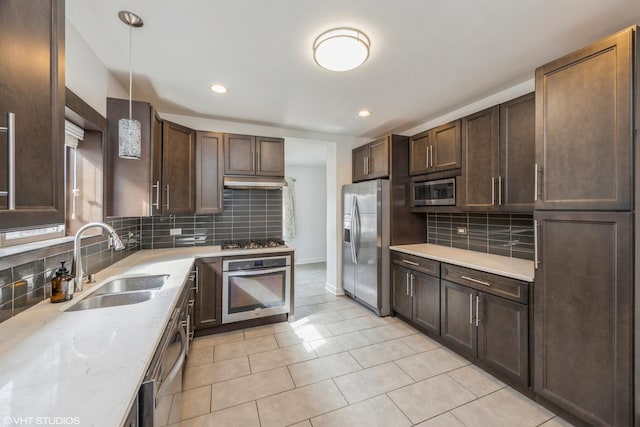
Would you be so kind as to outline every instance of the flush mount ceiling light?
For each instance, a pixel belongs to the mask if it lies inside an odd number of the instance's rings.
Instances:
[[[135,159],[137,160],[141,158],[141,125],[139,121],[132,118],[132,29],[142,27],[144,22],[139,16],[132,12],[128,11],[121,11],[117,14],[120,20],[129,27],[129,118],[123,118],[119,120],[119,157],[127,159]]]
[[[356,29],[350,28],[336,28],[325,32],[318,36],[313,44],[314,58],[315,62],[321,67],[331,71],[348,71],[356,68],[363,64],[369,57],[370,42],[368,37],[362,32]]]
[[[217,84],[213,84],[210,86],[210,90],[214,92],[219,94],[223,94],[228,92],[228,90],[224,85],[216,83]]]
[[[366,110],[361,110],[356,114],[360,117],[363,118],[368,117],[372,115],[372,113],[370,110]]]

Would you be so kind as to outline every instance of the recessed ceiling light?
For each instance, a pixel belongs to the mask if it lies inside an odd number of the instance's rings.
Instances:
[[[363,64],[369,57],[370,42],[368,37],[360,31],[352,28],[336,28],[325,32],[316,38],[313,45],[314,59],[319,66],[331,71],[348,71],[356,68]]]
[[[358,116],[363,118],[368,117],[372,115],[372,112],[368,110],[364,109],[366,110],[360,110],[357,114]]]
[[[214,92],[219,94],[223,94],[228,92],[228,90],[224,85],[215,83],[217,84],[213,84],[210,86],[210,90]]]

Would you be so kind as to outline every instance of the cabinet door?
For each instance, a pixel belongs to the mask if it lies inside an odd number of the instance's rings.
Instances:
[[[632,424],[632,394],[631,390],[633,311],[633,257],[632,242],[633,230],[631,213],[561,212],[536,212],[535,218],[539,226],[539,266],[536,271],[534,291],[535,369],[534,390],[548,400],[578,416],[591,425],[627,426]]]
[[[461,194],[462,205],[466,208],[485,210],[495,210],[498,206],[498,195],[496,191],[499,171],[498,164],[499,126],[499,107],[495,106],[462,119],[463,173],[463,184]]]
[[[409,145],[409,175],[418,175],[426,173],[430,171],[430,166],[429,150],[431,143],[432,136],[431,131],[426,131],[410,138]]]
[[[369,152],[368,179],[374,179],[389,176],[389,144],[387,136],[380,139],[369,144]]]
[[[538,189],[540,193],[535,209],[598,210],[630,210],[632,201],[633,91],[633,29],[624,31],[536,69],[536,162],[541,169]]]
[[[413,303],[409,292],[410,290],[410,276],[411,272],[407,269],[395,266],[392,267],[392,310],[408,319],[412,318]]]
[[[195,305],[196,329],[201,329],[220,325],[222,320],[222,311],[221,258],[215,258],[209,259],[205,258],[198,260],[196,264],[197,272],[197,291],[195,299]]]
[[[204,132],[197,132],[196,137],[196,166],[195,170],[196,176],[195,188],[196,192],[196,207],[195,212],[201,214],[207,214],[221,212],[223,207],[222,194],[223,194],[222,187],[223,183],[222,172],[222,135],[218,133]]]
[[[246,135],[224,134],[223,138],[224,146],[224,175],[255,175],[255,170],[256,157],[255,150],[255,137]]]
[[[528,306],[510,301],[503,298],[483,293],[478,293],[477,298],[478,350],[478,358],[484,362],[489,364],[525,386],[529,386],[528,352],[529,348],[528,343],[529,338],[528,329]]]
[[[424,329],[428,330],[436,334],[440,335],[440,278],[416,272],[412,272],[413,278],[413,288],[414,292],[413,299],[413,321]]]
[[[433,142],[432,140],[433,151],[431,154],[432,159],[430,164],[432,171],[441,171],[455,169],[461,167],[461,121],[459,120],[437,127],[433,129]]]
[[[362,181],[367,179],[367,175],[366,173],[368,166],[369,149],[368,145],[364,145],[366,146],[359,147],[352,150],[352,181],[355,182]]]
[[[474,310],[476,291],[463,286],[445,280],[441,280],[441,336],[444,340],[461,349],[475,355],[477,348],[477,329],[474,322],[475,321]]]
[[[195,175],[194,171],[195,161],[195,131],[168,121],[163,121],[163,165],[162,169],[164,197],[163,214],[192,214],[195,210]]]
[[[284,139],[280,138],[255,137],[256,163],[255,169],[256,171],[256,175],[265,176],[271,176],[284,177],[285,170],[284,161]]]
[[[535,140],[535,95],[531,93],[500,105],[500,149],[499,153],[500,163],[500,180],[498,190],[498,197],[502,210],[533,212],[534,186]]]
[[[9,209],[9,173],[8,132],[0,132],[0,230],[64,223],[64,172],[62,166],[64,139],[65,92],[64,55],[65,11],[64,0],[39,1],[4,0],[0,2],[0,74],[2,81],[0,92],[0,127],[8,127],[8,113],[15,113],[15,144],[14,183],[15,209]]]
[[[163,130],[162,121],[157,112],[153,107],[147,104],[147,110],[150,115],[151,126],[150,145],[150,154],[145,153],[145,145],[150,144],[143,140],[142,145],[142,163],[146,163],[145,159],[147,155],[151,157],[151,171],[146,171],[147,165],[139,167],[145,169],[144,178],[151,177],[150,188],[150,199],[151,215],[157,215],[162,213],[163,205],[166,194],[162,190],[162,164],[163,160],[162,149]],[[123,193],[120,187],[115,187],[114,192],[119,193]],[[125,188],[131,188],[131,180]],[[146,126],[142,124],[142,129]],[[146,212],[145,216],[149,215]]]

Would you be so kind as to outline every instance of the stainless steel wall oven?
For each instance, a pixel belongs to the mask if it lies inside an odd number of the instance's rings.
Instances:
[[[223,258],[222,297],[222,324],[286,313],[290,313],[291,267],[291,255],[271,255],[253,258]]]

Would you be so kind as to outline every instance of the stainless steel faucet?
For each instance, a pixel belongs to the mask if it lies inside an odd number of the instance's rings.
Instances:
[[[85,230],[95,227],[100,227],[108,232],[115,251],[123,250],[125,246],[116,232],[110,225],[99,222],[93,222],[85,225],[80,228],[75,235],[74,242],[74,247],[73,262],[71,274],[74,278],[75,286],[75,291],[83,291],[83,270],[81,256],[81,236]]]

